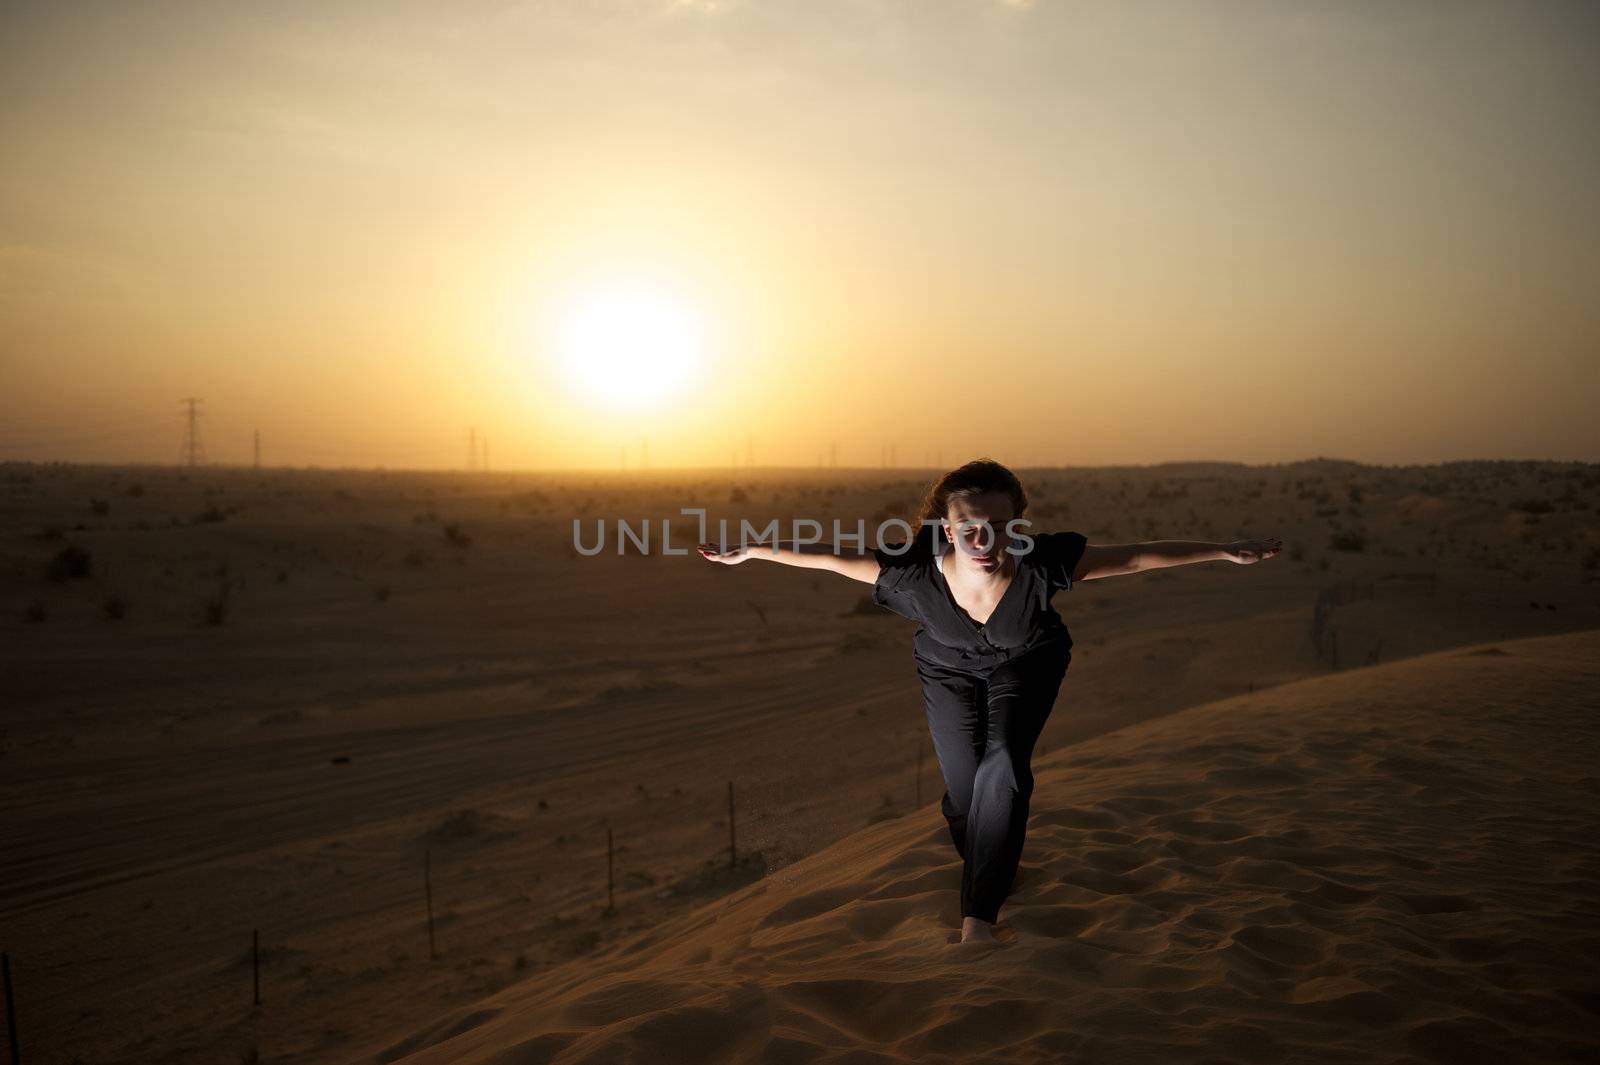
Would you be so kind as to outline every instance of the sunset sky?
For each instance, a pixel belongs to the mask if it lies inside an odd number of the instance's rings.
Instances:
[[[258,428],[267,464],[465,466],[469,426],[488,436],[495,468],[598,467],[680,466],[755,463],[812,466],[836,443],[839,465],[879,465],[889,444],[902,467],[991,455],[1014,465],[1143,463],[1198,459],[1277,463],[1321,455],[1383,464],[1516,457],[1600,461],[1600,63],[1600,9],[1589,3],[1070,3],[1059,0],[622,0],[617,1],[5,4],[0,16],[0,459],[176,461],[181,396],[203,397],[207,458],[246,463]]]

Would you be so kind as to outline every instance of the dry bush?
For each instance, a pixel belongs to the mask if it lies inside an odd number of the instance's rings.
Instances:
[[[48,577],[52,582],[61,583],[68,580],[88,577],[91,567],[91,557],[88,551],[77,545],[69,545],[61,550],[50,562],[47,572]]]

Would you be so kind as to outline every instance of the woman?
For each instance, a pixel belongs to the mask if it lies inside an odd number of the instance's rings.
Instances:
[[[1023,845],[1032,790],[1031,755],[1071,660],[1072,640],[1050,597],[1080,581],[1209,560],[1253,563],[1282,551],[1278,538],[1218,544],[1186,541],[1158,541],[1125,545],[1091,545],[1076,531],[1028,533],[1026,493],[1017,477],[999,462],[980,458],[944,475],[929,488],[920,513],[921,531],[905,544],[844,552],[830,545],[781,541],[776,545],[699,545],[702,557],[732,565],[754,558],[835,572],[873,585],[872,598],[879,605],[920,623],[911,641],[928,723],[946,789],[940,807],[963,865],[961,888],[962,941],[992,939],[1000,905],[1012,888]]]

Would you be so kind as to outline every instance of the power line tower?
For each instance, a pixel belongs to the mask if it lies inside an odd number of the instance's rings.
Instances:
[[[468,449],[467,468],[469,471],[477,469],[478,451],[477,429],[474,427],[468,430]]]
[[[200,406],[201,400],[192,397],[188,397],[180,401],[184,409],[185,430],[180,450],[180,462],[192,468],[204,463],[204,452],[199,430]]]
[[[260,467],[260,437],[259,428],[253,431],[253,468],[259,472]]]

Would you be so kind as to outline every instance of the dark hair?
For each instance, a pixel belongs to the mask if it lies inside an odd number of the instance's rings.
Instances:
[[[1027,498],[1021,482],[1013,472],[1001,463],[989,458],[979,458],[946,473],[930,486],[922,503],[918,521],[941,521],[946,519],[950,502],[954,499],[992,492],[1004,493],[1010,496],[1013,507],[1013,517],[1021,517],[1027,508]]]

